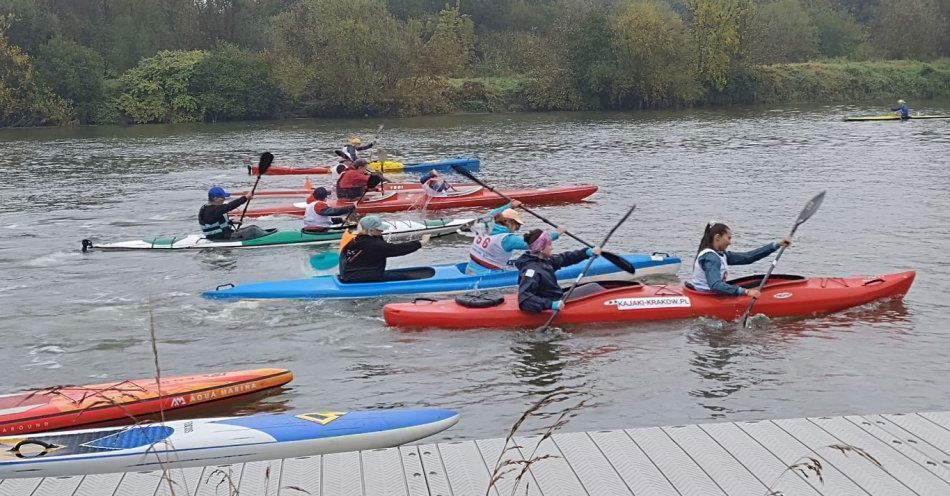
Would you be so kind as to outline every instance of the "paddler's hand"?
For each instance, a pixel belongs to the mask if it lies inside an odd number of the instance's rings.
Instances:
[[[431,234],[425,234],[419,239],[420,244],[424,246],[430,243],[431,238]]]
[[[565,305],[565,304],[563,300],[556,300],[552,302],[552,309],[556,311],[560,311]]]
[[[593,248],[592,249],[593,255],[598,256],[600,256],[602,253],[602,249],[598,246]]]
[[[786,236],[780,240],[776,242],[778,247],[787,246],[791,245],[793,240],[790,236]]]
[[[255,196],[253,194],[249,193],[245,195],[244,196],[248,202],[249,201]]]
[[[556,230],[556,231],[560,237],[561,236],[565,234],[567,230],[567,228],[563,226],[558,226]]]
[[[754,289],[744,289],[744,294],[748,296],[750,296],[756,299],[760,298],[761,296],[761,292],[757,289],[752,288]]]
[[[520,207],[522,204],[522,202],[518,200],[515,199],[510,202],[510,208],[514,209]]]

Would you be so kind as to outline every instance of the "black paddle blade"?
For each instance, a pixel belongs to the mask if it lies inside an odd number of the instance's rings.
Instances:
[[[602,257],[610,262],[620,269],[630,274],[635,274],[636,272],[635,266],[621,256],[611,252],[602,251],[601,256]]]
[[[482,184],[471,172],[467,170],[463,167],[457,164],[452,164],[451,167],[455,172],[477,183]]]
[[[823,202],[827,191],[822,191],[810,200],[804,207],[797,219],[796,225],[800,225],[809,219],[819,208]]]
[[[269,152],[264,152],[261,156],[259,161],[258,168],[259,175],[263,175],[272,163],[274,159],[274,155]]]

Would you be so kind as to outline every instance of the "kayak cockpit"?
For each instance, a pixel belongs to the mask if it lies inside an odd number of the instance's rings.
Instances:
[[[781,274],[771,274],[764,288],[772,288],[804,281],[808,278],[799,275]],[[748,289],[757,289],[765,275],[763,274],[756,274],[728,280],[727,283]],[[709,292],[696,290],[689,281],[684,282],[685,291],[701,294],[714,294]]]
[[[357,287],[361,285],[378,285],[382,283],[387,283],[401,281],[408,281],[429,279],[435,276],[437,270],[432,267],[411,267],[413,268],[394,269],[386,270],[387,279],[381,281],[361,282],[353,282],[349,283],[340,281],[338,276],[333,276],[340,287]]]

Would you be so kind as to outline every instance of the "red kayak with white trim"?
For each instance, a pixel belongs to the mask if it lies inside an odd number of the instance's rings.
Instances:
[[[388,191],[381,193],[369,193],[357,204],[357,212],[362,214],[403,211],[424,208],[429,210],[476,207],[497,207],[506,204],[507,200],[495,193],[479,186],[459,187],[457,191],[449,191],[440,196],[430,196],[417,189],[406,191]],[[567,203],[580,201],[596,192],[598,186],[576,186],[547,188],[498,190],[502,194],[526,204]],[[306,203],[300,202],[290,205],[267,207],[247,210],[246,217],[251,218],[275,215],[303,216]],[[337,199],[329,203],[335,207],[342,207],[356,203]],[[234,216],[241,216],[240,209],[230,212]]]
[[[304,175],[313,174],[317,175],[322,174],[329,174],[331,165],[320,166],[300,167],[294,167],[275,165],[271,165],[266,170],[265,175]],[[258,175],[258,166],[248,166],[248,175]]]
[[[269,190],[259,190],[255,192],[255,196],[286,197],[307,197],[312,194],[314,188],[308,180],[303,189]],[[392,182],[390,183],[383,183],[381,186],[383,192],[396,191],[422,191],[423,185],[418,182]],[[474,183],[454,183],[453,181],[452,185],[457,188],[468,188],[477,185]],[[249,191],[234,192],[231,196],[243,196],[249,194]],[[328,190],[331,187],[326,186]]]
[[[553,325],[584,324],[602,322],[635,322],[706,317],[730,321],[741,317],[750,300],[748,296],[725,296],[691,290],[682,284],[670,285],[619,284],[612,286],[595,283],[579,286],[575,294],[553,321]],[[915,272],[911,271],[885,275],[856,278],[840,278],[834,277],[808,278],[792,275],[772,275],[753,309],[753,314],[771,317],[800,317],[832,313],[883,298],[904,296],[914,282]],[[521,311],[518,307],[517,294],[507,294],[499,305],[482,308],[471,308],[450,300],[417,300],[411,303],[386,304],[383,314],[388,325],[409,328],[431,327],[453,329],[492,328],[530,328],[544,325],[552,311],[534,314]],[[761,274],[729,281],[742,287],[755,288],[761,280]]]

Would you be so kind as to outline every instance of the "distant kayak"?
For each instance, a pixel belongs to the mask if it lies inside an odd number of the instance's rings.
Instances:
[[[653,285],[631,284],[611,286],[606,284],[579,286],[582,296],[570,299],[554,320],[554,325],[586,324],[602,322],[633,322],[706,317],[730,321],[740,318],[751,298],[746,296],[725,296],[691,290],[681,285]],[[753,315],[761,314],[771,317],[796,317],[831,313],[883,298],[903,296],[916,278],[914,271],[861,278],[809,278],[791,275],[772,275],[753,309]],[[454,300],[420,300],[410,303],[395,303],[384,306],[384,315],[387,325],[410,328],[428,327],[454,329],[493,328],[532,328],[544,324],[551,315],[550,311],[534,314],[520,311],[516,294],[507,294],[499,305],[482,308],[471,308],[461,305]],[[763,276],[749,276],[729,282],[745,287],[756,287]]]
[[[100,245],[88,240],[83,240],[83,250],[169,250],[192,249],[256,248],[294,245],[299,246],[327,245],[335,244],[341,239],[344,225],[321,233],[307,233],[297,230],[278,230],[262,237],[241,241],[219,241],[209,240],[199,234],[188,235],[180,237],[168,237],[110,243]],[[397,220],[393,219],[384,221],[384,237],[388,240],[395,241],[417,239],[425,234],[436,237],[452,234],[471,225],[475,219],[432,219],[419,221]],[[346,227],[355,227],[354,223]]]
[[[313,187],[308,188],[277,190],[259,190],[255,192],[255,196],[282,197],[307,197],[313,193]],[[422,191],[423,185],[418,182],[393,182],[382,184],[382,192],[399,191]],[[458,183],[452,182],[451,185],[457,188],[469,188],[476,185],[473,183]],[[249,194],[248,190],[240,192],[232,193],[232,196],[243,196]]]
[[[847,117],[843,120],[850,122],[861,121],[900,121],[901,119],[899,115],[888,114],[890,115],[857,116]],[[917,120],[924,119],[950,119],[950,115],[910,115],[909,119]]]
[[[480,166],[480,159],[472,157],[462,157],[415,163],[406,163],[387,161],[382,164],[378,162],[371,162],[369,168],[378,172],[382,166],[384,173],[417,172],[427,172],[431,170],[449,170],[454,166],[459,166],[471,171],[478,171]],[[295,175],[318,174],[329,174],[330,165],[310,167],[293,167],[272,165],[266,169],[265,175]],[[248,166],[248,175],[258,175],[258,166]]]
[[[0,396],[0,436],[19,435],[113,421],[129,417],[155,414],[162,410],[169,411],[265,390],[283,385],[293,378],[292,372],[284,369],[254,369],[248,370],[209,373],[199,375],[162,377],[159,383],[152,378],[118,381],[104,384],[56,386]]]
[[[0,480],[19,477],[53,477],[114,472],[138,472],[298,457],[393,447],[427,437],[447,429],[458,422],[459,416],[455,411],[439,408],[328,411],[296,414],[279,414],[193,419],[102,429],[90,429],[0,438]],[[182,489],[176,494],[194,494]]]
[[[361,214],[403,211],[425,207],[426,210],[478,207],[497,207],[506,204],[507,200],[496,194],[479,186],[459,187],[457,191],[448,191],[442,196],[429,196],[417,189],[402,191],[389,191],[381,193],[369,193],[357,204],[357,212]],[[596,192],[598,186],[578,186],[574,187],[559,187],[528,189],[499,189],[502,194],[530,205],[537,204],[578,202]],[[274,215],[286,215],[302,217],[307,203],[299,202],[293,204],[273,207],[265,207],[248,210],[246,216],[250,218]],[[328,203],[333,207],[342,207],[356,203],[336,199]],[[241,212],[232,212],[233,216],[238,217]]]
[[[482,276],[467,275],[464,271],[467,263],[440,265],[395,269],[412,279],[396,281],[361,283],[341,283],[336,275],[238,285],[204,292],[205,297],[215,299],[354,299],[398,295],[413,295],[470,291],[474,289],[485,289],[517,286],[518,280],[518,270],[501,271]],[[585,277],[586,282],[607,279],[614,280],[662,274],[676,274],[681,259],[664,254],[630,254],[622,256],[636,268],[636,276],[622,271],[613,264],[602,258],[595,259]],[[557,270],[558,281],[568,281],[576,278],[586,261]]]

